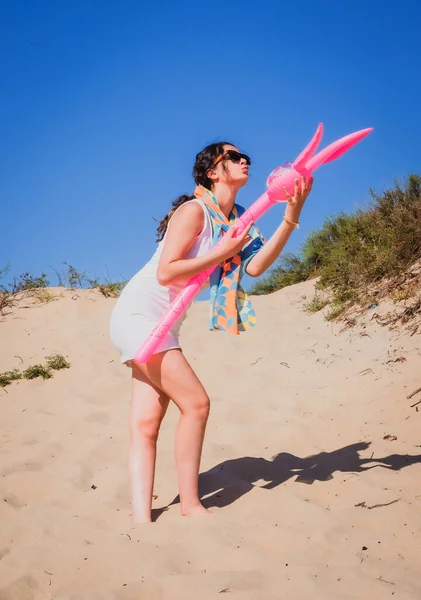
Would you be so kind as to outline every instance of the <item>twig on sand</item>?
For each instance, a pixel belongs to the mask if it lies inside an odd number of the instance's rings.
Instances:
[[[357,373],[357,375],[365,375],[371,372],[371,373],[373,372],[371,368],[368,368],[364,370]]]
[[[260,360],[263,358],[261,357],[260,356],[257,360],[250,364],[250,366],[254,365],[255,364]]]
[[[383,578],[381,575],[380,577],[376,578],[378,580],[391,585],[395,585],[395,583],[384,579]]]
[[[385,507],[395,503],[399,501],[401,499],[399,498],[390,502],[381,504],[376,504],[372,506],[367,506],[365,502],[365,501],[359,503],[353,506],[357,507],[361,507],[366,508],[369,510],[370,510],[381,507]]]
[[[418,393],[421,392],[421,387],[417,389],[407,396],[407,399],[410,399]]]

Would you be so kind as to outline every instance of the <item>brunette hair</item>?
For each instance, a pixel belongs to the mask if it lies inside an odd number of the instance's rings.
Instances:
[[[196,155],[196,159],[193,169],[193,177],[196,184],[201,185],[210,190],[212,189],[212,182],[207,175],[208,170],[214,167],[215,161],[223,152],[225,145],[233,145],[229,142],[218,142],[209,145]],[[157,229],[157,240],[158,242],[162,240],[164,236],[171,218],[174,213],[181,205],[195,197],[194,194],[190,195],[185,194],[180,196],[172,202],[172,208],[163,220],[161,220]]]

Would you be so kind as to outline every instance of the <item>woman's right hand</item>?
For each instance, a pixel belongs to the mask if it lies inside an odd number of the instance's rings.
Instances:
[[[250,240],[249,232],[253,224],[253,223],[248,224],[243,231],[243,232],[234,237],[238,229],[238,226],[234,225],[223,235],[222,240],[218,248],[218,252],[221,262],[230,258],[239,253],[242,249]]]

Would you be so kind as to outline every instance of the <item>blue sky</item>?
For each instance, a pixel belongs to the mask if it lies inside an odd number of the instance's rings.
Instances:
[[[3,91],[0,96],[0,198],[1,210],[0,267],[10,262],[12,277],[28,270],[35,275],[62,268],[64,260],[100,279],[107,273],[114,279],[128,279],[150,258],[155,246],[155,221],[165,215],[175,197],[194,189],[191,171],[196,153],[213,141],[228,139],[252,156],[253,164],[249,183],[237,198],[246,207],[263,192],[267,176],[274,167],[296,156],[312,136],[319,122],[325,123],[323,146],[352,131],[373,126],[375,131],[343,157],[317,171],[313,191],[303,211],[300,230],[293,233],[286,250],[297,251],[309,232],[320,227],[327,215],[353,210],[369,201],[369,187],[379,193],[412,172],[420,172],[421,142],[421,53],[418,33],[421,11],[418,1],[305,1],[289,3],[272,0],[261,2],[155,2],[100,0],[0,0],[0,71]],[[282,219],[283,209],[277,206],[258,222],[267,238]]]

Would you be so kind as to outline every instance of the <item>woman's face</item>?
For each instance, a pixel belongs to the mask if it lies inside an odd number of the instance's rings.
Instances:
[[[226,144],[224,147],[224,154],[221,160],[215,165],[214,169],[217,181],[221,183],[234,184],[239,188],[247,183],[249,166],[249,159],[244,155],[239,157],[240,151],[234,146]],[[236,153],[231,156],[229,151],[233,151]]]

